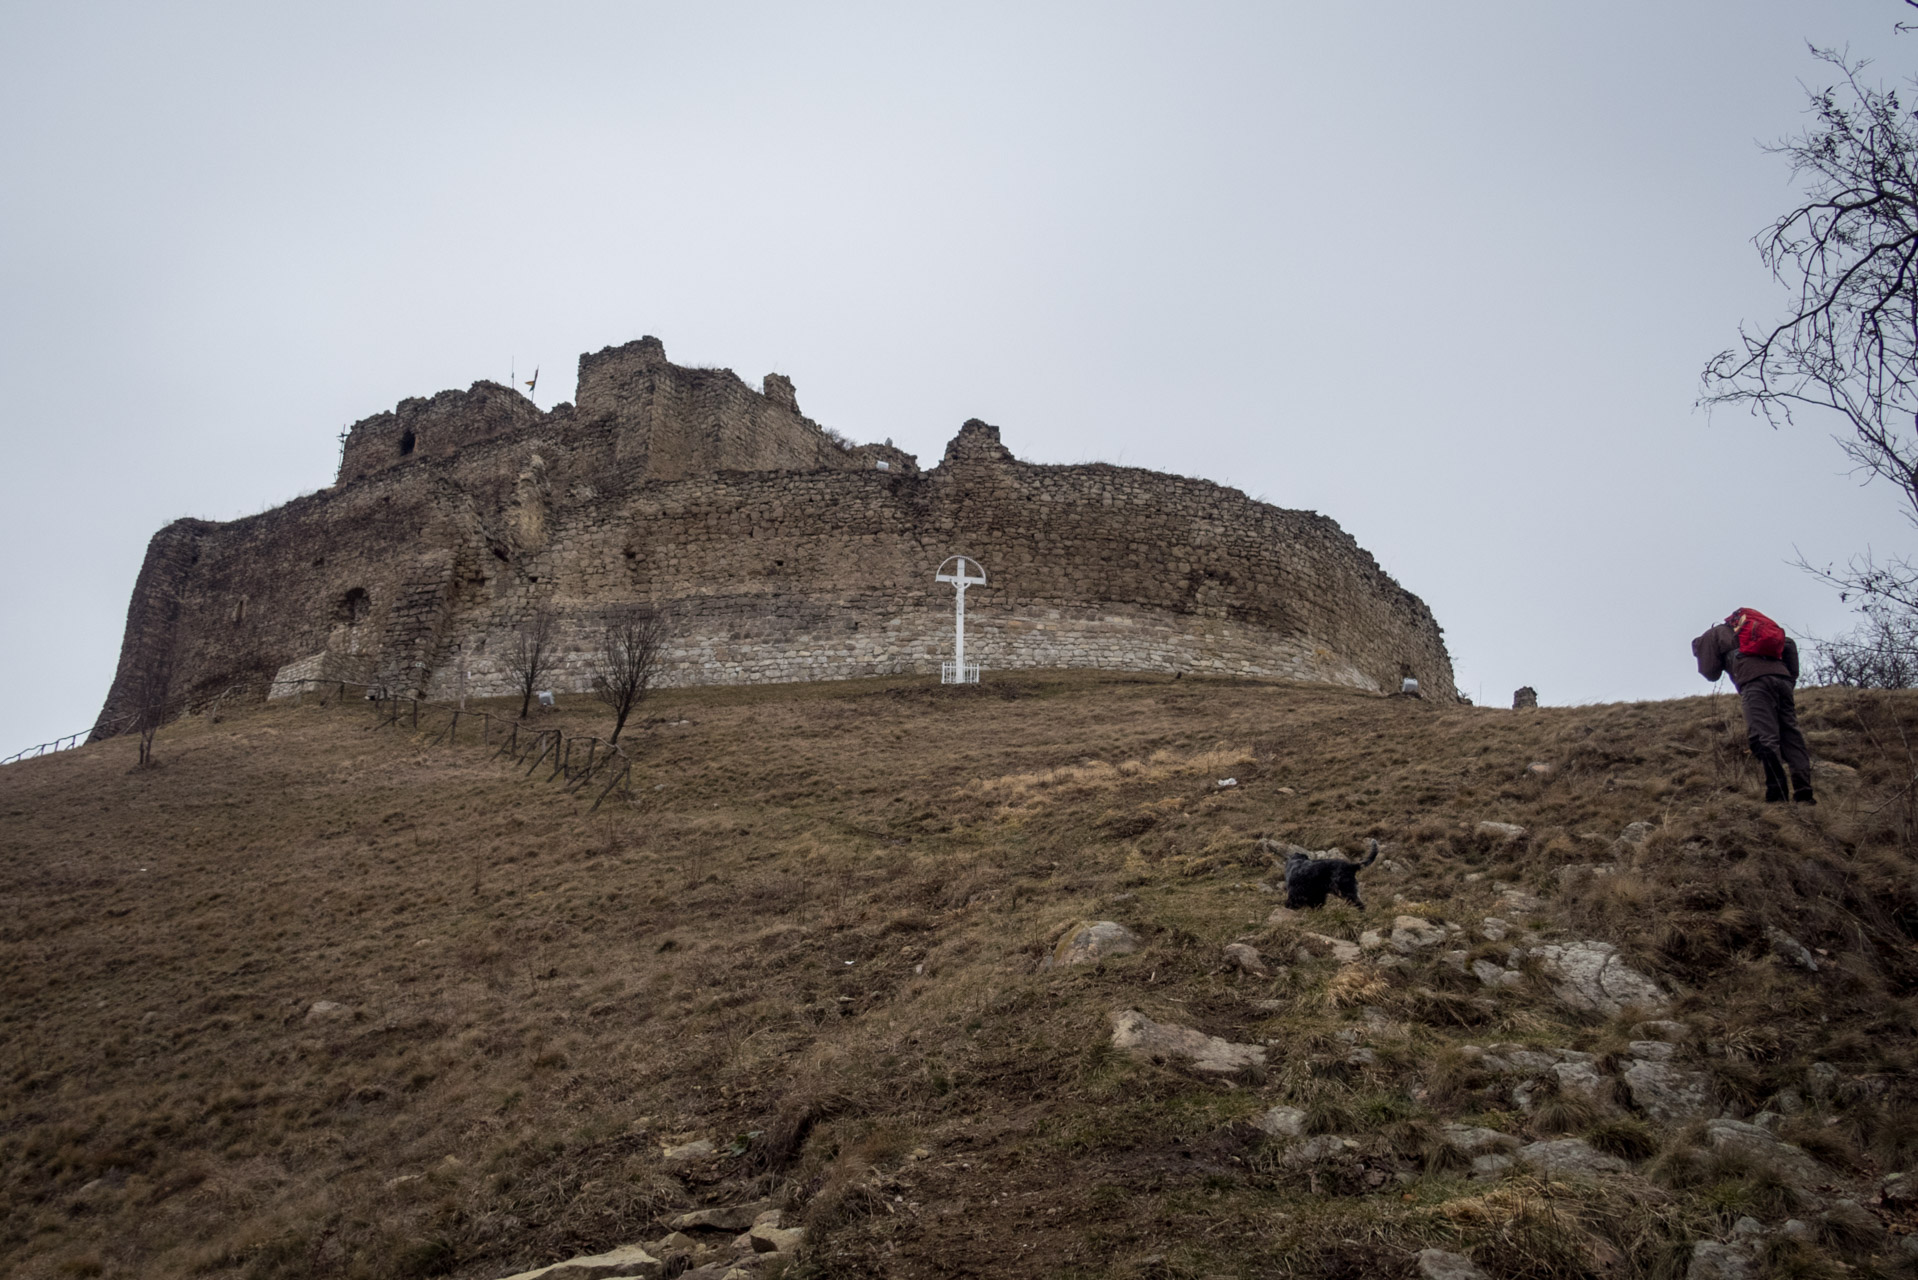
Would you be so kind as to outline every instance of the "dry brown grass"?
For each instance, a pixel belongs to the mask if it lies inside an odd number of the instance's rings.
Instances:
[[[1406,912],[1474,923],[1506,882],[1546,897],[1545,919],[1614,941],[1681,990],[1725,1094],[1755,1108],[1796,1089],[1832,1158],[1864,1177],[1918,1157],[1909,1071],[1918,1042],[1914,766],[1918,698],[1810,692],[1801,701],[1816,752],[1856,768],[1812,811],[1761,806],[1725,699],[1508,713],[1295,687],[1035,673],[968,690],[894,681],[660,694],[630,742],[643,761],[633,807],[599,812],[468,747],[430,747],[352,707],[263,707],[166,729],[147,772],[122,740],[0,770],[0,1271],[17,1276],[488,1277],[655,1234],[684,1206],[769,1194],[812,1223],[816,1243],[792,1275],[1391,1275],[1422,1244],[1464,1248],[1503,1275],[1661,1274],[1732,1206],[1777,1197],[1750,1173],[1671,1156],[1667,1181],[1577,1198],[1465,1181],[1429,1150],[1439,1120],[1520,1121],[1454,1049],[1499,1038],[1618,1052],[1625,1029],[1558,1006],[1540,981],[1499,999],[1436,960],[1383,974],[1294,958],[1299,929],[1269,925],[1261,836],[1321,848],[1379,837],[1399,870],[1366,873],[1367,910],[1328,908],[1310,927],[1348,939]],[[1112,1053],[1106,1012],[1133,1006],[1231,1039],[1275,1042],[1263,1078],[1207,1082]],[[1317,1193],[1272,1166],[1247,1118],[1282,1100],[1362,1147]],[[1062,920],[1118,918],[1143,935],[1140,952],[1096,967],[1042,972],[1036,963]],[[1644,1130],[1560,1108],[1542,1120],[1642,1156]],[[1247,937],[1283,970],[1259,981],[1223,969],[1219,948]],[[1772,958],[1767,924],[1825,954],[1816,976]],[[714,1159],[669,1167],[659,1148],[702,1137],[718,1146]],[[1814,1060],[1842,1069],[1840,1091],[1813,1099],[1803,1083]],[[1475,831],[1481,818],[1525,824],[1527,839],[1505,845]],[[546,720],[589,730],[596,710],[583,702]],[[1638,819],[1655,829],[1635,851],[1611,843]],[[315,1000],[342,1003],[346,1017],[308,1021]],[[1358,1032],[1373,1060],[1347,1061]]]

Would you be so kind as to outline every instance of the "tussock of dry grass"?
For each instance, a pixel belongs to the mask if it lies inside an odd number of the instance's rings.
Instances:
[[[157,770],[135,773],[127,741],[0,769],[0,1268],[15,1276],[488,1277],[660,1234],[671,1214],[701,1204],[770,1196],[814,1231],[791,1280],[830,1275],[1392,1275],[1426,1244],[1466,1251],[1499,1277],[1680,1275],[1690,1242],[1789,1198],[1762,1170],[1739,1166],[1622,1111],[1549,1095],[1527,1116],[1458,1047],[1504,1040],[1622,1053],[1631,1027],[1565,1008],[1538,974],[1504,995],[1430,955],[1387,970],[1298,953],[1307,931],[1354,940],[1406,913],[1459,923],[1471,959],[1505,954],[1472,931],[1507,887],[1527,888],[1548,905],[1507,923],[1610,939],[1676,990],[1702,1067],[1736,1107],[1799,1106],[1790,1133],[1847,1177],[1868,1178],[1918,1159],[1914,762],[1918,699],[1810,691],[1800,705],[1817,754],[1850,766],[1812,811],[1762,806],[1727,699],[1507,713],[1299,688],[1034,674],[967,691],[896,682],[662,693],[631,738],[643,762],[633,808],[599,813],[466,747],[367,726],[362,708],[275,706],[183,722],[160,735]],[[1454,1119],[1529,1139],[1573,1133],[1643,1165],[1644,1177],[1596,1188],[1467,1179],[1436,1134]],[[1364,879],[1365,911],[1338,904],[1303,922],[1267,924],[1278,876],[1259,840],[1355,849],[1370,836],[1388,851]],[[1110,1049],[1108,1011],[1129,1007],[1270,1050],[1267,1071],[1221,1082],[1130,1059]],[[1280,1101],[1357,1146],[1308,1178],[1250,1123]],[[1062,920],[1117,919],[1141,934],[1140,950],[1093,967],[1039,968]],[[1797,1275],[1839,1256],[1868,1269],[1870,1241],[1832,1239],[1774,1261]],[[1220,963],[1231,941],[1253,941],[1274,971],[1258,980]],[[1778,959],[1768,926],[1816,950],[1816,975]],[[669,1166],[662,1146],[713,1141],[713,1159]],[[1528,828],[1509,844],[1476,829],[1484,818]],[[1806,1084],[1814,1061],[1839,1068],[1828,1094]],[[345,1005],[344,1017],[308,1020],[316,1000]],[[587,728],[584,702],[546,720]],[[1615,843],[1635,821],[1652,824],[1642,845]]]

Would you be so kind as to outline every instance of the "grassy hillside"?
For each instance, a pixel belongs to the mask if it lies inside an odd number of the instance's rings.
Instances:
[[[1494,1277],[1684,1275],[1698,1240],[1725,1239],[1739,1219],[1805,1225],[1751,1245],[1758,1275],[1907,1274],[1911,1207],[1879,1180],[1916,1162],[1918,698],[1811,690],[1800,708],[1823,769],[1817,808],[1763,806],[1730,698],[1519,712],[1451,707],[1309,687],[1026,673],[955,691],[909,681],[669,692],[648,704],[632,806],[589,806],[469,745],[435,746],[352,705],[257,708],[185,721],[160,734],[156,769],[134,772],[130,739],[0,769],[0,1272],[13,1276],[492,1277],[662,1235],[686,1209],[766,1198],[808,1231],[797,1256],[765,1257],[759,1275],[818,1276],[1396,1276],[1433,1246],[1469,1256]],[[1672,995],[1676,1064],[1710,1079],[1712,1115],[1756,1116],[1818,1163],[1811,1178],[1713,1144],[1701,1120],[1659,1121],[1618,1082],[1643,1013],[1579,1011],[1513,938],[1604,940]],[[1386,852],[1361,878],[1368,906],[1275,916],[1273,842],[1357,852],[1373,836]],[[1266,1063],[1219,1077],[1116,1049],[1111,1015],[1124,1009],[1266,1050]],[[1470,1167],[1447,1122],[1535,1141],[1578,1136],[1629,1166],[1593,1179]],[[1475,1047],[1504,1042],[1593,1053],[1595,1089],[1544,1083],[1523,1099]],[[1044,964],[1078,921],[1126,924],[1140,948],[1090,965]],[[1399,917],[1457,927],[1442,944],[1379,945],[1342,960],[1326,942],[1416,936]],[[1299,1137],[1270,1135],[1256,1122],[1280,1104],[1300,1108]],[[544,719],[591,729],[596,709],[583,701]],[[1257,949],[1265,977],[1226,963],[1233,942]],[[704,1140],[712,1154],[668,1161],[662,1151]],[[1490,985],[1469,967],[1483,959],[1511,972]],[[723,1261],[715,1234],[688,1261]]]

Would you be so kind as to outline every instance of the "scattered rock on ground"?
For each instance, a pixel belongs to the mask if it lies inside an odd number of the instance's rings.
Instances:
[[[669,1162],[683,1162],[708,1158],[715,1154],[715,1145],[709,1140],[701,1139],[689,1143],[678,1145],[667,1145],[662,1147],[662,1158]]]
[[[1417,1256],[1419,1280],[1489,1280],[1488,1274],[1464,1256],[1437,1249],[1423,1249]]]
[[[1750,1251],[1733,1245],[1714,1241],[1700,1241],[1694,1244],[1692,1258],[1685,1274],[1685,1280],[1756,1280],[1757,1272],[1755,1259]]]
[[[1441,1132],[1446,1144],[1468,1155],[1477,1155],[1515,1150],[1522,1145],[1521,1140],[1511,1135],[1493,1129],[1449,1123],[1442,1127]]]
[[[1304,935],[1306,941],[1327,950],[1334,960],[1342,965],[1355,963],[1361,958],[1361,947],[1356,943],[1316,933],[1308,933]],[[1300,948],[1307,953],[1305,958],[1312,958],[1309,950]]]
[[[1445,926],[1418,916],[1401,915],[1394,918],[1390,940],[1391,948],[1401,954],[1406,954],[1440,945],[1446,941],[1449,936]]]
[[[1669,1006],[1669,999],[1650,978],[1626,965],[1611,943],[1589,940],[1560,944],[1545,944],[1531,948],[1530,954],[1540,960],[1547,975],[1554,980],[1554,993],[1569,1006],[1613,1016],[1632,1006],[1658,1012]]]
[[[1112,921],[1087,921],[1067,929],[1049,957],[1048,966],[1064,967],[1095,962],[1111,957],[1130,953],[1137,950],[1140,944],[1137,935],[1123,925]]]
[[[1269,971],[1263,959],[1255,948],[1245,943],[1232,943],[1223,948],[1227,966],[1251,976],[1262,977],[1269,976]]]
[[[771,1200],[759,1200],[733,1205],[696,1210],[680,1215],[670,1223],[675,1230],[683,1232],[703,1228],[737,1234],[752,1227],[761,1215],[771,1209]]]
[[[1743,1153],[1768,1166],[1790,1181],[1806,1187],[1814,1186],[1830,1177],[1825,1167],[1801,1148],[1781,1141],[1764,1128],[1745,1122],[1727,1119],[1714,1119],[1707,1123],[1707,1141],[1714,1150]]]
[[[1267,1051],[1261,1046],[1238,1044],[1186,1027],[1156,1022],[1137,1010],[1123,1010],[1112,1013],[1114,1046],[1129,1053],[1163,1063],[1182,1061],[1196,1071],[1213,1074],[1232,1074],[1251,1067],[1264,1067]]]
[[[1536,895],[1524,889],[1509,885],[1494,884],[1499,893],[1494,906],[1502,911],[1520,915],[1536,914],[1544,909],[1545,902]]]
[[[1490,836],[1502,842],[1510,842],[1524,837],[1527,833],[1526,828],[1520,825],[1493,821],[1482,821],[1477,824],[1477,833]]]
[[[755,1253],[774,1253],[787,1254],[793,1252],[803,1242],[805,1231],[804,1227],[782,1228],[773,1225],[754,1226],[749,1234],[749,1245]]]
[[[1690,1028],[1682,1022],[1666,1020],[1650,1020],[1635,1024],[1630,1031],[1634,1039],[1657,1040],[1675,1044],[1687,1041],[1691,1036]]]
[[[333,1001],[321,1000],[312,1003],[307,1010],[305,1021],[310,1022],[331,1021],[351,1018],[352,1010],[344,1005]]]
[[[1629,1166],[1622,1159],[1599,1152],[1581,1139],[1567,1138],[1530,1143],[1516,1152],[1519,1161],[1546,1175],[1571,1176],[1591,1176],[1628,1171]]]
[[[1594,1064],[1587,1062],[1563,1062],[1554,1065],[1554,1071],[1561,1094],[1578,1097],[1594,1103],[1605,1103],[1610,1101],[1606,1078],[1599,1072]]]
[[[1528,775],[1541,780],[1551,778],[1557,771],[1556,766],[1548,762],[1535,762],[1528,764],[1526,771]]]
[[[1627,1047],[1629,1056],[1635,1059],[1651,1062],[1668,1062],[1675,1056],[1676,1046],[1666,1041],[1658,1040],[1632,1040]]]
[[[1837,1199],[1818,1217],[1835,1234],[1857,1241],[1881,1242],[1887,1233],[1884,1224],[1866,1208],[1853,1199]]]
[[[1618,840],[1624,844],[1631,846],[1643,845],[1656,830],[1653,823],[1646,821],[1636,821],[1629,824],[1622,830]]]
[[[1510,931],[1511,926],[1504,920],[1497,917],[1485,917],[1481,922],[1481,933],[1489,940],[1495,942],[1501,941]]]
[[[600,1280],[613,1277],[663,1277],[664,1265],[639,1245],[627,1245],[601,1254],[579,1257],[509,1276],[505,1280]]]
[[[1295,1137],[1302,1135],[1306,1114],[1301,1108],[1281,1104],[1269,1109],[1255,1121],[1256,1126],[1272,1136]]]
[[[1909,1172],[1893,1173],[1882,1180],[1878,1186],[1879,1199],[1886,1205],[1902,1208],[1918,1204],[1918,1175]]]
[[[1705,1073],[1683,1070],[1663,1061],[1638,1059],[1625,1069],[1621,1075],[1634,1104],[1651,1119],[1668,1123],[1684,1122],[1714,1114],[1717,1109],[1713,1103],[1709,1078]]]
[[[1819,964],[1808,949],[1794,937],[1773,925],[1766,925],[1765,935],[1774,954],[1789,963],[1812,972],[1818,972]]]
[[[1506,969],[1492,961],[1485,959],[1481,959],[1472,963],[1471,970],[1484,986],[1496,988],[1514,988],[1522,985],[1524,980],[1523,973]]]

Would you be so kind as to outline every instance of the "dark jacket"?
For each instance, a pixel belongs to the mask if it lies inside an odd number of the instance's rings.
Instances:
[[[1796,683],[1799,675],[1798,651],[1794,640],[1786,638],[1782,659],[1773,659],[1739,652],[1735,631],[1727,624],[1721,622],[1693,641],[1692,646],[1700,675],[1715,682],[1721,675],[1729,673],[1735,688],[1741,688],[1752,680],[1765,675],[1781,675]]]

